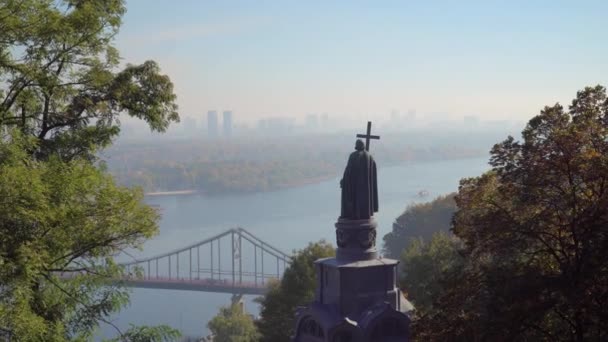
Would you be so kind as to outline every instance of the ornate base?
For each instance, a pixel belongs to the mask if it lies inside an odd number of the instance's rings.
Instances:
[[[370,307],[360,315],[354,318],[337,315],[329,306],[315,302],[307,307],[302,309],[297,312],[296,334],[291,341],[296,342],[409,342],[409,331],[410,319],[405,313],[395,310],[386,303],[380,303]]]
[[[376,239],[376,232],[377,222],[372,216],[370,219],[358,220],[354,220],[339,218],[335,224],[336,230],[336,239],[338,247],[336,255],[337,259],[342,260],[354,261],[359,260],[369,260],[376,259],[378,255],[375,243]]]
[[[308,307],[298,309],[294,342],[376,342],[409,341],[409,313],[414,309],[403,296],[397,286],[397,260],[379,258],[375,243],[377,223],[373,217],[362,220],[354,220],[341,218],[335,223],[337,243],[336,257],[316,260],[317,284],[314,301]]]
[[[335,342],[369,342],[408,341],[410,320],[408,314],[414,308],[405,299],[396,285],[398,260],[379,258],[368,260],[344,261],[333,257],[316,261],[317,275],[317,287],[314,303],[297,311],[296,333],[293,342]]]

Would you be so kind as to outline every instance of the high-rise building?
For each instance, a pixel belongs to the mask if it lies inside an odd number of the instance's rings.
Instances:
[[[197,120],[191,117],[185,116],[180,119],[180,124],[182,129],[182,133],[187,137],[192,137],[196,135],[197,133]]]
[[[292,133],[295,126],[295,119],[287,117],[268,117],[270,118],[259,119],[258,122],[257,128],[259,132],[265,134],[270,133],[275,136],[280,135],[278,136]]]
[[[408,111],[407,118],[410,120],[412,120],[416,118],[416,109],[409,109]]]
[[[233,121],[232,111],[224,111],[223,114],[223,126],[224,136],[229,137],[232,135],[232,131]]]
[[[318,121],[318,116],[315,114],[308,114],[306,117],[306,128],[309,130],[316,130],[318,127],[319,119]]]
[[[390,121],[393,123],[395,123],[399,121],[400,119],[400,114],[398,110],[394,109],[392,109],[390,115]]]
[[[218,118],[217,111],[213,110],[209,110],[207,114],[207,125],[208,135],[211,137],[217,137],[218,135]]]
[[[467,115],[463,117],[463,121],[465,125],[470,126],[476,125],[479,124],[479,119],[477,116],[473,115]]]
[[[320,121],[323,128],[327,128],[328,123],[329,121],[329,117],[328,113],[323,113],[322,115],[321,113]]]

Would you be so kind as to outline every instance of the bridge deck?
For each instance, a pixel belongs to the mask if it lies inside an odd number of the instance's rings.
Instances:
[[[223,293],[227,293],[231,294],[235,293],[253,295],[262,295],[266,293],[268,289],[266,284],[242,283],[235,283],[233,286],[231,281],[221,281],[205,279],[180,279],[158,278],[151,278],[149,279],[129,279],[121,280],[121,283],[131,287],[157,289],[183,290],[209,292]]]

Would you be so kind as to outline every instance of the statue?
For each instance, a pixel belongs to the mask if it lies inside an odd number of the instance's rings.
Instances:
[[[355,151],[350,154],[340,185],[342,189],[341,194],[341,214],[340,218],[344,219],[359,220],[368,219],[372,217],[374,213],[378,211],[378,197],[376,171],[376,164],[373,158],[365,148],[363,141],[357,139],[355,147]]]
[[[315,262],[317,280],[314,301],[307,306],[296,308],[296,324],[292,342],[326,341],[359,342],[399,341],[404,342],[409,341],[410,316],[413,312],[413,306],[404,297],[397,285],[398,277],[397,267],[400,261],[379,257],[375,244],[377,222],[373,216],[378,210],[378,197],[376,175],[376,164],[369,152],[369,139],[379,139],[380,137],[371,135],[371,122],[368,123],[366,136],[358,133],[357,138],[365,138],[366,143],[357,139],[355,147],[356,151],[350,154],[343,178],[340,182],[342,190],[342,202],[341,215],[335,224],[336,232],[336,257],[320,259]]]

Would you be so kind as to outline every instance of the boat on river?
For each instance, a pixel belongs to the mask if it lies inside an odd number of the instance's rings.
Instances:
[[[423,198],[429,196],[429,191],[425,190],[427,189],[423,189],[419,191],[418,190],[417,196]]]

